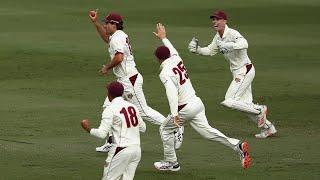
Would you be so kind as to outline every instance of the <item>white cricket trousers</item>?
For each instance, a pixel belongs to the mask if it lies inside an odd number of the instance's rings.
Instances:
[[[140,114],[144,120],[148,121],[154,124],[161,125],[166,118],[161,114],[157,111],[148,106],[145,98],[142,86],[143,86],[143,79],[142,75],[139,73],[132,76],[121,78],[116,80],[124,85],[124,93],[123,97],[128,101],[136,105],[139,110]],[[103,106],[107,106],[108,103],[110,103],[107,96]]]
[[[251,64],[244,66],[241,68],[235,73],[233,73],[233,79],[226,93],[225,98],[225,99],[221,104],[227,107],[241,111],[246,113],[247,116],[254,122],[258,124],[258,115],[261,111],[260,110],[261,106],[253,103],[252,87],[251,85],[253,80],[255,76],[255,70],[254,65]],[[272,123],[267,120],[266,121],[267,125]]]
[[[231,148],[236,151],[237,149],[237,145],[240,141],[238,139],[230,138],[226,136],[218,130],[209,125],[208,121],[205,114],[205,109],[204,105],[199,97],[195,97],[189,102],[179,111],[179,115],[180,119],[184,122],[190,122],[190,125],[203,137],[209,140],[219,142]],[[160,134],[163,142],[164,154],[164,160],[166,161],[173,162],[177,161],[176,153],[174,147],[174,134],[173,132],[175,128],[172,116],[167,118],[160,128]]]
[[[135,173],[137,167],[140,161],[141,157],[141,149],[139,145],[134,145],[136,146],[129,146],[123,149],[116,153],[114,148],[113,151],[108,154],[108,157],[106,161],[107,165],[104,168],[103,176],[102,180],[133,180]]]

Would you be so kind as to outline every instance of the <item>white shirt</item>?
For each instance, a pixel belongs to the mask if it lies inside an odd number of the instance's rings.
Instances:
[[[218,53],[218,51],[222,50],[218,48],[217,43],[217,39],[226,43],[231,41],[233,45],[231,51],[227,52],[223,54],[225,58],[229,63],[230,65],[230,69],[232,73],[237,73],[244,65],[251,64],[251,62],[247,54],[247,50],[248,46],[247,40],[237,31],[228,27],[229,26],[225,25],[225,28],[222,39],[218,32],[217,32],[212,41],[207,47],[200,48],[198,51],[199,54],[206,55],[210,55],[212,56]]]
[[[176,50],[173,46],[168,39],[163,39],[162,41],[166,47],[168,47],[170,51],[170,57],[164,61],[162,63],[160,67],[161,71],[159,76],[161,81],[164,85],[166,90],[166,94],[169,102],[170,110],[172,116],[178,116],[178,106],[188,103],[192,98],[196,97],[194,89],[188,76],[187,71],[183,63],[183,61]]]
[[[109,37],[109,52],[111,60],[112,60],[117,53],[122,53],[124,56],[123,61],[119,64],[117,66],[113,67],[113,71],[117,78],[122,78],[126,77],[131,76],[138,73],[134,59],[131,49],[130,41],[129,40],[128,35],[121,30],[117,30],[113,35]]]
[[[105,138],[109,133],[113,133],[113,145],[117,147],[125,147],[135,145],[140,145],[140,135],[139,131],[145,132],[146,126],[140,115],[138,110],[136,106],[126,101],[121,97],[117,97],[111,101],[111,104],[105,108],[102,114],[102,119],[99,128],[96,129],[92,128],[90,134],[99,138]]]

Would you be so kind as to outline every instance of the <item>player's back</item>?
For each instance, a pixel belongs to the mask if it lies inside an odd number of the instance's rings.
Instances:
[[[126,101],[121,97],[115,99],[113,99],[109,109],[113,112],[113,116],[112,120],[113,120],[111,129],[113,136],[113,143],[118,147],[125,147],[135,145],[140,145],[140,135],[139,130],[144,131],[145,129],[145,125],[140,116],[137,107],[131,103]]]
[[[187,70],[182,60],[179,55],[172,55],[171,57],[166,60],[162,63],[163,68],[160,74],[160,79],[169,78],[172,80],[176,87],[178,91],[178,104],[180,105],[185,104],[190,100],[195,97],[196,97],[195,92],[195,91],[188,76]]]

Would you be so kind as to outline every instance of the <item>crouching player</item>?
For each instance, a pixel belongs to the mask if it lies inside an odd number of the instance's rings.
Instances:
[[[191,126],[203,137],[210,140],[219,142],[239,153],[242,166],[246,170],[250,164],[250,158],[248,150],[249,146],[247,142],[241,142],[238,139],[230,138],[226,136],[218,130],[209,125],[205,113],[205,108],[200,98],[196,96],[195,91],[188,76],[187,71],[177,51],[166,37],[165,27],[160,22],[157,26],[157,32],[153,33],[160,39],[161,39],[165,46],[161,46],[156,49],[155,54],[161,66],[160,67],[161,71],[159,76],[166,90],[166,94],[168,99],[172,118],[168,118],[162,125],[160,129],[160,134],[163,142],[164,154],[164,159],[165,160],[153,163],[156,169],[161,170],[180,171],[180,165],[179,165],[174,147],[174,131],[175,126],[181,126],[185,122],[190,122]]]
[[[90,134],[99,138],[106,138],[109,132],[113,134],[112,147],[108,154],[105,167],[104,166],[103,180],[116,180],[121,178],[124,180],[132,180],[134,177],[135,171],[141,158],[140,137],[139,131],[144,132],[146,131],[146,126],[140,115],[137,107],[131,103],[126,101],[122,97],[124,89],[122,84],[118,82],[112,82],[107,87],[108,93],[108,97],[111,102],[109,106],[105,108],[102,114],[102,119],[99,128],[90,128],[89,120],[86,119],[81,122],[82,127]]]

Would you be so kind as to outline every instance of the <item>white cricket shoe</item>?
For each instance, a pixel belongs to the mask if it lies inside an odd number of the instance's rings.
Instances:
[[[266,105],[262,105],[261,108],[261,112],[258,116],[258,127],[260,128],[264,126],[266,122],[266,118],[268,117],[266,117],[268,112],[267,107]]]
[[[249,168],[250,164],[250,160],[251,160],[249,153],[249,146],[248,142],[245,141],[239,144],[238,145],[238,151],[240,156],[241,164],[242,166],[245,170]]]
[[[183,140],[184,128],[184,126],[180,126],[180,127],[174,130],[174,147],[176,150],[180,148],[182,144]]]
[[[268,128],[263,128],[259,134],[255,134],[255,137],[258,138],[266,138],[271,136],[275,134],[276,132],[277,134],[277,130],[276,130],[274,125],[272,123],[271,126]]]
[[[178,171],[180,170],[180,166],[178,162],[177,162],[161,161],[159,162],[155,162],[154,164],[155,168],[161,171],[169,171],[167,170],[174,171]]]
[[[107,143],[99,147],[96,147],[96,152],[101,152],[108,153],[110,150],[112,146],[112,144],[111,143]]]

